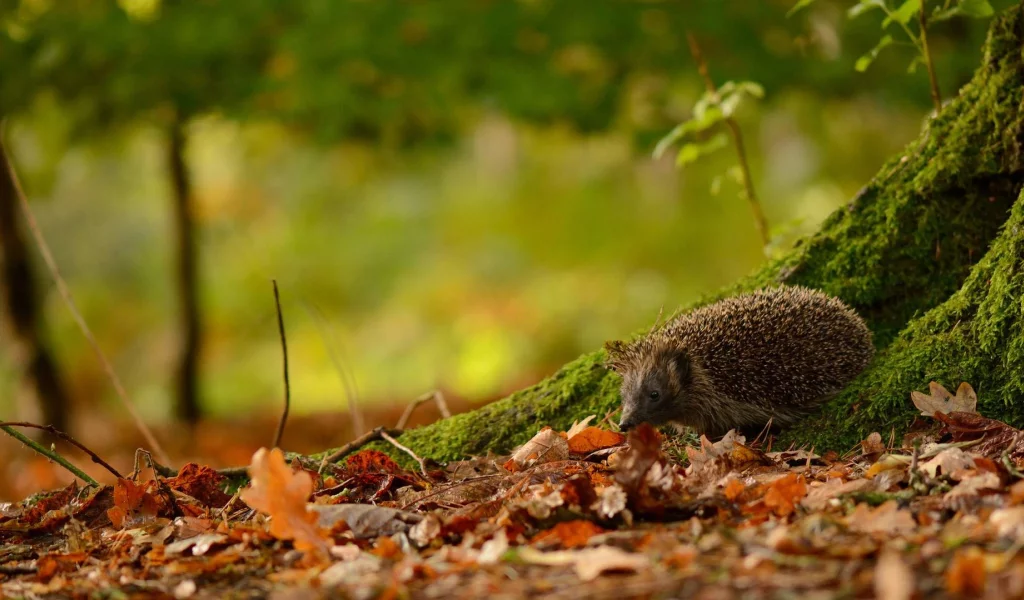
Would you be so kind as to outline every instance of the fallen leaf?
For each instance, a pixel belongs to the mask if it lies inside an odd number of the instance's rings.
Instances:
[[[588,454],[592,452],[621,445],[625,442],[626,437],[622,434],[594,427],[588,427],[569,437],[567,442],[569,451],[574,454]]]
[[[984,472],[971,477],[965,478],[943,496],[947,499],[976,496],[983,490],[996,490],[1002,487],[1000,478],[997,474],[990,472]]]
[[[926,462],[920,464],[919,468],[933,477],[941,475],[949,475],[959,470],[973,468],[975,464],[974,459],[968,454],[958,447],[950,447],[940,452],[934,457]]]
[[[418,523],[413,526],[409,531],[409,537],[415,544],[422,548],[427,546],[441,534],[441,522],[439,518],[432,514],[428,514]]]
[[[370,538],[380,536],[387,536],[406,531],[414,524],[418,523],[423,519],[421,515],[392,508],[363,504],[335,504],[333,505],[310,505],[311,510],[318,516],[317,523],[321,528],[328,530],[333,529],[338,523],[343,521],[356,538]]]
[[[583,520],[574,520],[559,523],[550,529],[540,532],[531,539],[531,543],[555,542],[564,548],[578,548],[586,546],[591,537],[604,532],[603,528],[589,521]]]
[[[317,526],[317,515],[309,510],[310,504],[306,503],[313,490],[313,480],[305,471],[294,472],[285,462],[283,452],[277,448],[270,450],[261,447],[253,456],[249,471],[251,482],[250,487],[241,492],[240,497],[250,507],[271,517],[269,532],[277,539],[294,540],[297,549],[327,551],[329,544]]]
[[[517,557],[526,563],[553,566],[573,565],[577,575],[582,581],[591,581],[603,573],[610,571],[642,571],[650,567],[650,561],[645,555],[629,553],[616,547],[610,546],[603,546],[591,549],[542,552],[526,545],[518,550]]]
[[[771,483],[764,497],[764,504],[779,516],[787,516],[794,512],[796,504],[807,494],[807,486],[803,476],[790,473]]]
[[[808,494],[801,500],[801,504],[806,510],[815,511],[824,509],[832,499],[842,495],[867,490],[875,487],[871,479],[857,479],[846,482],[836,478],[827,480],[823,485],[810,487]]]
[[[1024,506],[1016,506],[1008,508],[1001,508],[992,512],[989,518],[989,523],[995,527],[999,536],[1011,538],[1018,542],[1024,539]]]
[[[569,449],[567,441],[557,432],[550,428],[544,428],[512,455],[511,461],[520,469],[544,463],[568,460],[569,455]]]
[[[862,454],[866,455],[885,452],[886,448],[882,441],[881,435],[877,432],[872,432],[865,440],[861,441]]]
[[[961,383],[955,396],[941,385],[933,381],[929,385],[929,395],[916,391],[911,392],[911,397],[915,407],[919,409],[924,416],[934,416],[936,412],[946,414],[954,412],[976,413],[977,395],[971,386],[966,382]]]
[[[598,491],[598,500],[590,507],[600,516],[607,519],[611,519],[621,512],[626,508],[627,499],[627,495],[623,489],[617,485],[613,485],[604,488]]]
[[[590,422],[596,418],[596,415],[591,415],[580,421],[575,421],[566,433],[566,438],[571,440],[571,439],[584,430],[588,428]]]
[[[875,569],[874,580],[876,597],[880,600],[909,600],[913,595],[915,588],[915,578],[911,570],[904,561],[900,553],[891,549],[887,549],[882,552]]]
[[[166,545],[164,548],[164,556],[170,556],[179,555],[191,550],[190,555],[195,556],[201,556],[205,554],[215,545],[223,543],[228,540],[228,536],[218,533],[207,533],[198,535]]]
[[[846,517],[846,523],[852,530],[867,533],[873,533],[896,534],[910,532],[916,527],[916,523],[910,512],[899,508],[895,501],[890,500],[872,510],[866,503],[859,503],[851,514]]]
[[[986,579],[984,554],[981,549],[975,546],[959,548],[945,571],[946,590],[955,595],[974,596],[984,595]]]

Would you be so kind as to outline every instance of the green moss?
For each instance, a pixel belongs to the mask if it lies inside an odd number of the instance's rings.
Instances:
[[[912,415],[907,394],[934,379],[952,386],[965,379],[977,387],[985,415],[1024,423],[1024,403],[1014,403],[1024,393],[1024,341],[1021,337],[1021,261],[1024,243],[1018,239],[1022,209],[1018,197],[1024,177],[1021,149],[1024,144],[1021,10],[1011,7],[992,22],[982,63],[971,82],[934,118],[900,156],[890,159],[849,205],[835,212],[816,234],[750,276],[697,304],[742,291],[779,283],[802,284],[842,298],[864,317],[874,333],[879,355],[867,372],[816,416],[786,434],[790,440],[843,450],[871,431],[905,427]],[[603,415],[618,404],[617,379],[602,367],[603,352],[579,358],[545,381],[478,410],[405,433],[401,440],[422,455],[441,460],[507,450],[527,440],[543,425],[562,428],[590,414]]]

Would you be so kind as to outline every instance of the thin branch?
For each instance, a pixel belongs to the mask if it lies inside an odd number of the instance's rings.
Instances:
[[[409,419],[417,407],[426,402],[433,400],[436,404],[443,418],[447,419],[452,416],[442,393],[438,390],[426,393],[418,397],[407,406],[396,425],[396,429],[404,430]]]
[[[402,431],[395,429],[388,429],[382,426],[374,429],[368,432],[346,444],[324,459],[325,462],[330,463],[336,462],[345,456],[368,443],[382,439],[382,435],[385,431],[394,436],[401,435]]]
[[[26,222],[40,252],[53,278],[59,293],[88,342],[93,349],[120,399],[146,441],[163,461],[169,464],[171,460],[141,417],[113,368],[74,302],[71,292],[62,276],[23,191],[14,168],[0,139],[0,160],[4,161],[4,167],[9,170],[10,179]]]
[[[725,117],[725,123],[732,139],[737,155],[742,175],[745,192],[752,211],[763,246],[767,247],[770,242],[770,235],[767,221],[754,187],[741,131],[735,119],[731,117]],[[704,81],[707,91],[713,96],[717,98],[718,90],[710,75],[706,61],[696,38],[691,32],[686,33],[691,53],[697,65],[698,71]]]
[[[380,435],[385,440],[398,449],[404,452],[414,459],[418,463],[421,472],[424,477],[429,480],[430,477],[427,472],[424,459],[415,454],[412,450],[400,443],[386,432],[382,431]]]
[[[280,301],[278,288],[276,280],[272,280],[279,334],[282,349],[283,365],[283,377],[285,390],[283,411],[280,418],[273,442],[272,447],[279,447],[282,439],[290,409],[290,389],[287,344],[283,316]]]
[[[921,45],[920,50],[924,58],[929,77],[932,100],[935,106],[936,113],[941,112],[942,105],[941,96],[933,63],[928,44],[927,35],[927,18],[925,10],[925,1],[920,1],[919,20]]]
[[[66,460],[60,455],[25,436],[9,425],[3,424],[0,429],[38,453],[55,462],[63,467],[74,475],[88,484],[99,486],[98,482]]]
[[[95,453],[66,433],[63,432],[50,425],[40,425],[28,422],[0,422],[0,427],[21,427],[37,429],[45,431],[76,447],[89,455],[93,462],[100,465],[117,478],[123,478],[121,474],[113,467],[106,462]]]

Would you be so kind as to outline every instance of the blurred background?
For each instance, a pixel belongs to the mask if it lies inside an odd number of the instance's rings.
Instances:
[[[279,281],[288,340],[293,416],[283,443],[287,450],[310,451],[338,445],[355,435],[348,403],[362,407],[366,427],[393,422],[412,398],[441,389],[454,410],[464,410],[537,381],[575,357],[651,324],[657,317],[731,282],[809,232],[867,182],[883,162],[915,138],[932,106],[925,70],[906,71],[915,54],[909,44],[887,47],[865,73],[853,67],[881,38],[881,13],[847,18],[851,2],[821,0],[787,18],[796,0],[720,0],[576,2],[569,0],[246,0],[0,0],[0,108],[5,146],[75,300],[138,408],[176,460],[200,459],[215,464],[244,464],[255,447],[269,445],[284,391],[271,279]],[[54,423],[125,464],[140,441],[95,355],[74,322],[21,219],[0,215],[6,266],[27,259],[29,277],[0,287],[0,419]],[[733,172],[738,159],[729,146],[678,169],[673,154],[651,158],[656,141],[691,114],[705,87],[687,47],[686,32],[696,35],[714,81],[757,81],[766,93],[735,113],[773,240],[765,250]],[[986,19],[952,19],[930,27],[929,38],[941,92],[949,99],[979,64]],[[4,436],[0,441],[0,498],[22,495],[67,477]],[[436,419],[436,408],[423,406],[416,423]]]

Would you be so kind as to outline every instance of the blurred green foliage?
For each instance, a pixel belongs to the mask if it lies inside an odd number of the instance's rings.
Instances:
[[[299,411],[341,406],[343,394],[327,345],[355,375],[364,398],[402,400],[438,385],[465,397],[486,399],[531,381],[597,344],[649,325],[656,316],[743,275],[761,260],[760,244],[744,203],[732,194],[712,195],[712,180],[734,161],[724,152],[681,174],[669,160],[650,159],[655,141],[685,119],[704,91],[686,50],[686,28],[700,36],[715,80],[756,80],[768,93],[756,110],[737,110],[769,221],[789,244],[854,193],[888,156],[914,137],[929,103],[927,78],[905,75],[905,59],[883,55],[868,74],[854,72],[854,61],[877,42],[877,23],[845,18],[846,3],[821,0],[787,20],[792,1],[657,1],[483,0],[452,2],[329,0],[0,0],[0,114],[11,116],[10,144],[39,216],[86,317],[150,417],[168,415],[170,369],[176,344],[168,189],[162,158],[162,128],[175,113],[191,118],[188,162],[196,177],[207,338],[202,374],[205,399],[219,412],[277,402],[281,377],[269,279],[281,283],[292,359],[293,396]],[[58,350],[82,407],[110,397],[108,386],[55,293],[46,305]],[[930,44],[947,95],[966,80],[977,63],[985,23],[957,20],[937,24]],[[11,397],[14,377],[9,364],[0,362],[0,397]]]

